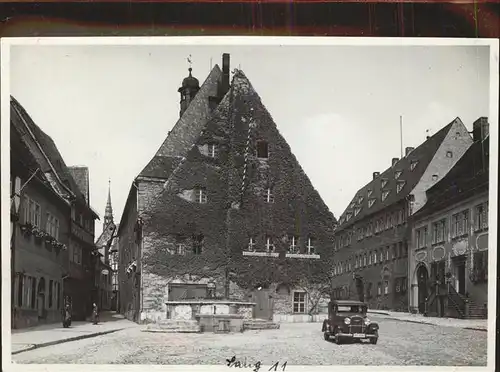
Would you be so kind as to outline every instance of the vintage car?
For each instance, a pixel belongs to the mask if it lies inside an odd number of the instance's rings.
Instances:
[[[328,342],[332,337],[338,345],[345,341],[364,340],[369,340],[372,344],[376,344],[378,340],[378,331],[379,327],[377,323],[371,322],[367,317],[367,304],[359,301],[341,300],[334,300],[329,303],[328,308],[328,318],[323,321],[322,332],[324,332],[324,337]]]

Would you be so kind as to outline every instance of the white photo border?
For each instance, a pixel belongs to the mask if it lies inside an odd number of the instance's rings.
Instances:
[[[9,218],[4,218],[10,215],[9,176],[10,172],[10,125],[10,46],[33,46],[38,45],[49,46],[105,46],[128,45],[165,46],[169,45],[240,46],[254,45],[265,46],[423,46],[490,46],[490,88],[489,92],[490,154],[490,176],[489,199],[490,222],[489,227],[489,247],[497,248],[497,225],[498,163],[499,41],[498,39],[428,38],[332,37],[217,37],[41,37],[1,38],[1,177],[2,237],[2,327],[2,363],[5,371],[65,371],[74,372],[91,370],[96,372],[105,371],[141,371],[146,368],[151,371],[219,371],[229,369],[226,365],[145,365],[88,365],[12,364],[11,357],[10,331],[11,317],[10,312],[11,284],[10,269]],[[488,281],[488,330],[487,367],[442,367],[424,366],[420,367],[388,366],[335,366],[335,370],[350,371],[458,371],[462,370],[479,371],[494,371],[495,362],[496,301],[497,249],[489,249],[489,277],[494,279]],[[312,372],[331,371],[333,366],[305,366],[287,365],[286,371],[307,371]],[[262,366],[261,371],[267,371],[270,366]],[[241,371],[252,371],[246,368]]]

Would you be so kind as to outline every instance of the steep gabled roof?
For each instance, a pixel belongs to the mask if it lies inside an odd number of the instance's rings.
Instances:
[[[489,135],[484,140],[474,142],[449,172],[437,183],[427,190],[427,201],[424,207],[415,214],[413,218],[418,218],[429,213],[445,206],[474,195],[480,192],[488,189],[489,183]]]
[[[16,115],[18,115],[20,120],[28,127],[30,133],[33,137],[33,140],[37,142],[42,150],[50,167],[43,166],[42,170],[49,181],[56,191],[66,198],[75,197],[81,203],[87,205],[85,198],[71,174],[56,146],[52,138],[44,132],[41,128],[36,125],[30,116],[19,102],[15,98],[11,96],[11,107]],[[98,218],[98,215],[89,207],[92,214]]]
[[[78,188],[83,195],[87,203],[91,202],[89,198],[90,197],[89,186],[89,172],[88,167],[82,166],[71,166],[67,168],[69,172],[72,176],[76,183]]]
[[[202,85],[200,89],[184,113],[171,130],[153,158],[140,173],[138,176],[160,178],[167,179],[172,171],[177,167],[181,158],[186,156],[187,153],[200,134],[200,132],[212,115],[209,105],[209,97],[217,95],[218,85],[222,75],[222,71],[218,65],[215,65]]]
[[[461,120],[457,118],[444,127],[407,155],[401,159],[394,165],[390,167],[358,191],[340,218],[337,230],[342,230],[352,225],[362,219],[406,198],[418,183],[442,143],[455,122]]]

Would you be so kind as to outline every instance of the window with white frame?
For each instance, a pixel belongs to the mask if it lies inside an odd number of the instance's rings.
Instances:
[[[427,227],[423,227],[416,230],[416,245],[417,249],[423,248],[426,247],[427,243]]]
[[[29,197],[25,195],[24,204],[24,219],[25,223],[29,223],[36,227],[41,228],[41,208],[40,204],[39,204]]]
[[[176,244],[176,254],[179,255],[185,255],[186,251],[186,245],[184,240],[178,240]]]
[[[474,225],[475,231],[488,228],[488,202],[477,205],[475,208],[475,216]]]
[[[377,264],[377,253],[376,250],[373,254],[373,264]]]
[[[398,212],[397,221],[398,225],[403,223],[404,217],[404,213],[403,209],[400,209]]]
[[[270,187],[266,189],[265,198],[266,203],[274,203],[274,196],[272,192],[272,190]]]
[[[389,283],[388,281],[384,281],[384,294],[388,294],[389,292]]]
[[[367,192],[367,197],[370,198],[371,194],[372,196],[373,190],[369,189],[368,189]]]
[[[445,241],[445,225],[446,221],[447,220],[443,219],[441,220],[433,223],[432,226],[432,244],[435,244],[440,243]]]
[[[288,241],[289,239],[289,245],[288,252],[292,254],[300,252],[299,251],[299,237],[295,236],[289,236]]]
[[[376,199],[369,199],[368,202],[368,206],[369,208],[372,207],[375,202]]]
[[[207,193],[205,188],[203,187],[198,187],[194,189],[194,192],[195,202],[202,204],[208,203],[207,202]]]
[[[387,247],[386,250],[386,261],[389,261],[389,247]]]
[[[293,295],[293,312],[296,313],[305,313],[306,311],[306,292],[294,292]]]
[[[247,251],[254,252],[256,249],[256,242],[254,237],[250,237],[249,240],[247,249],[249,250]]]
[[[368,265],[371,265],[372,263],[372,255],[371,251],[368,255]]]
[[[464,210],[452,216],[452,236],[453,238],[458,237],[464,235],[468,233],[468,228],[469,212],[468,210]]]
[[[384,258],[383,251],[381,248],[380,253],[379,259],[380,263],[382,263]]]
[[[49,212],[47,212],[46,231],[48,234],[57,240],[59,240],[59,219],[57,218]]]
[[[357,269],[358,267],[358,257],[356,256],[354,260],[355,260],[354,263],[354,268]]]
[[[311,237],[308,237],[307,246],[307,250],[308,254],[315,254],[315,238]]]
[[[266,251],[269,252],[273,252],[275,247],[273,242],[273,238],[269,236],[267,237],[266,238]]]
[[[396,180],[401,176],[402,172],[403,171],[396,171],[395,174],[395,178]]]
[[[381,188],[383,188],[387,185],[388,181],[387,179],[382,179],[381,182]]]
[[[354,215],[356,216],[360,213],[361,209],[362,208],[356,208],[354,211]]]
[[[410,170],[413,171],[416,167],[418,165],[418,161],[412,161],[410,165]]]
[[[217,156],[217,146],[214,144],[208,144],[208,156],[214,158]]]
[[[382,293],[382,284],[379,282],[377,286],[377,294],[380,296]]]
[[[363,267],[366,267],[367,265],[367,256],[365,253],[363,256]]]
[[[361,204],[363,202],[364,198],[364,197],[360,195],[358,198],[358,204]]]

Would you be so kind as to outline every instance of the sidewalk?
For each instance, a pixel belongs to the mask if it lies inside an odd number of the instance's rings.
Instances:
[[[439,326],[443,326],[460,328],[483,331],[487,331],[487,319],[465,319],[449,318],[429,317],[425,317],[421,314],[413,314],[409,313],[380,310],[369,310],[368,313],[375,314],[378,316],[388,318],[395,320],[409,322]]]
[[[90,322],[78,321],[73,322],[70,328],[63,328],[62,323],[48,324],[30,328],[15,330],[11,330],[11,353],[15,354],[33,349],[86,338],[94,337],[118,331],[124,329],[136,327],[139,325],[126,319],[121,315],[112,313],[103,313],[100,317],[100,323],[95,325]]]

